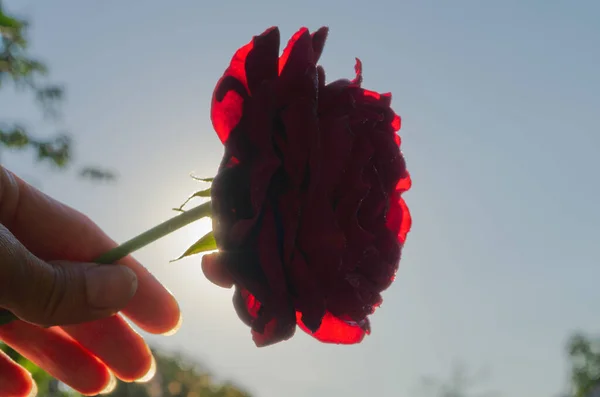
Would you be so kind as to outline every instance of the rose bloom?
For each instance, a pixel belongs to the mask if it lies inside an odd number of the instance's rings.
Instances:
[[[214,91],[211,114],[213,125],[224,146],[224,156],[212,186],[213,229],[219,251],[203,258],[225,268],[235,282],[234,305],[239,316],[251,329],[256,346],[269,345],[293,337],[297,325],[319,341],[342,344],[359,343],[370,330],[369,317],[382,302],[381,294],[394,280],[405,239],[411,225],[410,213],[401,195],[410,188],[411,182],[400,147],[400,118],[390,107],[391,95],[361,89],[362,67],[357,58],[354,80],[338,80],[326,85],[324,68],[317,65],[329,31],[323,27],[311,35],[306,28],[298,30],[279,57],[280,34],[278,28],[271,28],[237,51]]]

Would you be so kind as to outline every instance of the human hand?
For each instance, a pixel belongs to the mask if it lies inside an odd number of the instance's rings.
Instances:
[[[112,374],[125,381],[138,380],[150,371],[153,361],[150,350],[140,335],[135,332],[118,313],[120,311],[143,330],[155,334],[166,333],[176,328],[180,321],[180,311],[176,301],[149,272],[131,257],[126,257],[116,265],[99,265],[88,262],[117,245],[84,215],[50,198],[22,181],[7,170],[0,168],[0,306],[17,315],[21,319],[0,327],[0,339],[53,376],[83,394],[92,395],[105,390],[112,380]],[[0,351],[0,396],[28,396],[34,387],[30,375]]]

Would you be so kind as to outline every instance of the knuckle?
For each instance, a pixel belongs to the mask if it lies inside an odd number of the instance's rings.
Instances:
[[[0,222],[5,225],[9,225],[11,224],[19,206],[20,194],[19,183],[16,176],[0,165]]]
[[[39,297],[43,300],[38,301],[40,306],[39,312],[40,316],[38,320],[41,325],[53,325],[58,319],[59,315],[67,294],[68,280],[68,273],[64,267],[60,266],[52,266],[51,276],[49,280],[45,281],[49,284],[42,289],[47,292]]]
[[[19,280],[23,277],[24,269],[18,265],[19,250],[9,231],[2,225],[0,225],[0,304],[10,304],[13,300],[18,299],[19,287]]]

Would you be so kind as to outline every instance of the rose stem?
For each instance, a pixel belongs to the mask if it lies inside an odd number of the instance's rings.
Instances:
[[[111,264],[144,247],[191,223],[200,219],[211,215],[211,201],[205,203],[184,212],[150,229],[97,257],[93,262],[100,264]],[[9,323],[18,318],[6,310],[0,308],[0,326]]]
[[[191,223],[200,219],[211,215],[211,203],[207,202],[184,212],[154,227],[122,244],[115,248],[110,250],[96,258],[93,262],[101,264],[111,264],[157,240]]]

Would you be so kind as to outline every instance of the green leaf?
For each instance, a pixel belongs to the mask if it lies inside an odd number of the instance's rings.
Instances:
[[[185,207],[192,199],[197,198],[204,198],[211,197],[211,188],[208,188],[194,193],[182,204],[177,208],[173,208],[173,210],[180,212],[184,212],[183,207]]]
[[[170,262],[174,262],[186,257],[200,253],[209,251],[213,251],[217,249],[217,245],[212,231],[210,231],[191,246],[178,258]]]
[[[190,177],[195,180],[197,181],[206,182],[213,182],[214,180],[214,178],[201,178],[191,174]]]
[[[5,14],[0,9],[0,27],[2,28],[6,28],[17,29],[22,27],[23,26],[23,22],[13,17],[11,17]]]

